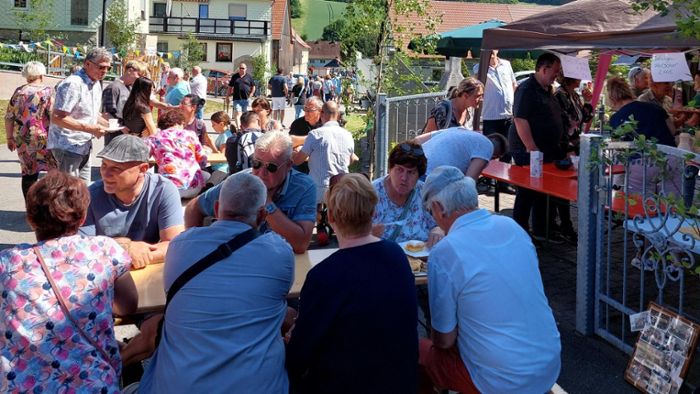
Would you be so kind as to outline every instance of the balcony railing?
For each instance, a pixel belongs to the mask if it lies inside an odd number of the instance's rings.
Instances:
[[[270,26],[269,21],[259,20],[239,20],[219,19],[180,17],[151,17],[149,23],[149,29],[150,33],[182,33],[219,34],[243,36],[268,36],[270,33]]]

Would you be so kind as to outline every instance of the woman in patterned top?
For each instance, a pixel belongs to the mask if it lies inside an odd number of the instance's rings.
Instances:
[[[372,232],[375,236],[397,242],[416,240],[426,241],[429,247],[445,236],[437,225],[430,214],[424,208],[421,202],[421,191],[424,183],[418,179],[425,174],[427,166],[427,159],[420,145],[414,142],[404,142],[395,146],[389,154],[389,174],[372,182],[379,199],[372,218],[373,225]]]
[[[465,127],[470,118],[469,110],[477,107],[481,102],[483,98],[484,90],[483,84],[478,80],[474,78],[466,78],[459,83],[448,95],[449,99],[443,99],[432,109],[424,128],[423,133],[455,127]]]
[[[128,253],[109,237],[77,235],[79,226],[84,222],[89,201],[89,193],[83,181],[59,171],[52,171],[31,187],[27,195],[27,219],[34,231],[38,241],[35,245],[23,244],[0,252],[0,313],[4,316],[0,321],[1,376],[0,382],[3,392],[17,393],[29,391],[50,393],[67,392],[118,393],[121,370],[119,347],[113,332],[113,314],[124,316],[133,313],[137,306],[138,296],[130,274],[131,260]],[[44,262],[69,311],[69,319],[64,314],[57,294],[47,278],[40,259]]]
[[[21,168],[22,182],[22,191],[25,198],[30,187],[37,181],[40,171],[47,171],[57,166],[51,153],[47,148],[47,133],[52,105],[53,88],[43,85],[43,77],[46,73],[46,68],[41,62],[31,61],[24,66],[22,73],[28,83],[16,89],[8,105],[5,118],[5,126],[7,137],[7,146],[10,151],[17,150]]]
[[[174,110],[166,113],[158,119],[159,132],[147,138],[146,142],[150,146],[151,154],[155,159],[158,166],[158,173],[171,180],[178,189],[181,198],[193,198],[202,190],[210,174],[202,170],[207,164],[207,157],[200,142],[195,133],[189,130],[183,129],[183,125],[186,121],[181,111]]]

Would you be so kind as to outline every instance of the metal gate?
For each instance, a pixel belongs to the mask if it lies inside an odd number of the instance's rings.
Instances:
[[[413,138],[420,134],[433,107],[438,102],[446,96],[446,92],[440,92],[394,97],[388,97],[384,94],[379,94],[376,106],[376,123],[375,156],[376,162],[375,178],[387,174],[387,164],[388,154],[392,146],[397,142],[408,140]]]
[[[638,334],[630,331],[628,316],[647,309],[649,302],[653,301],[695,321],[700,320],[700,276],[696,271],[695,257],[700,253],[700,218],[690,207],[698,205],[699,198],[695,198],[697,167],[692,162],[700,163],[700,156],[676,148],[641,142],[611,142],[599,135],[583,135],[581,141],[578,206],[579,231],[577,269],[577,330],[586,334],[595,333],[629,354],[632,350]]]

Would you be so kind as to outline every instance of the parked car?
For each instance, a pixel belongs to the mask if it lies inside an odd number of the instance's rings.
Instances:
[[[203,75],[207,78],[208,84],[207,89],[207,93],[213,95],[226,96],[228,84],[231,77],[232,73],[231,71],[227,71],[214,69],[204,70]]]
[[[519,71],[514,73],[515,78],[518,86],[531,75],[535,73],[535,70],[529,70],[525,71]]]

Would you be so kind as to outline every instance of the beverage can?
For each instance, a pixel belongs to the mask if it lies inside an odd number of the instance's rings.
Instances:
[[[543,154],[541,151],[530,151],[530,177],[542,177]]]

